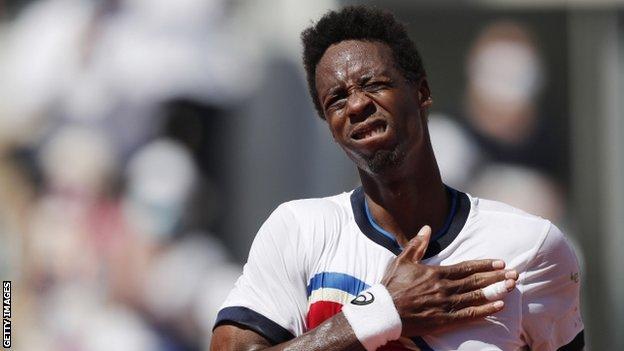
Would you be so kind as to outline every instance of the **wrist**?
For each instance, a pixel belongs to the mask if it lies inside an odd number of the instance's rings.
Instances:
[[[358,339],[367,350],[375,350],[379,347],[384,345],[389,341],[396,340],[401,336],[402,326],[401,320],[392,298],[385,286],[381,284],[377,284],[363,292],[351,302],[343,306],[342,311]]]

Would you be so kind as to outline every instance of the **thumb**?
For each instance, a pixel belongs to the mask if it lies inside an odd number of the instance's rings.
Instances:
[[[408,243],[406,251],[408,250],[410,251],[408,254],[410,259],[414,262],[419,262],[424,255],[428,246],[431,235],[431,229],[429,225],[424,225],[419,231],[415,237],[411,239]]]

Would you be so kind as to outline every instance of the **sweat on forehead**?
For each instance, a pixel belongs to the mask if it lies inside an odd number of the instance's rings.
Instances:
[[[386,73],[388,63],[392,62],[392,67],[395,67],[393,60],[391,51],[384,43],[354,40],[348,40],[333,45],[329,47],[317,65],[315,72],[316,88],[319,89],[319,78],[322,77],[327,80],[335,80],[344,81],[353,77],[349,77],[356,73],[360,75],[365,74],[375,74]]]

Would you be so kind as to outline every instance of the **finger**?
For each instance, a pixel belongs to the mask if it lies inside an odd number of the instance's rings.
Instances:
[[[415,236],[408,242],[399,256],[400,257],[405,257],[411,260],[419,251],[423,241],[425,237],[423,229],[426,227],[422,227],[419,231],[416,236]]]
[[[489,285],[481,290],[484,297],[489,301],[494,301],[502,299],[506,294],[512,291],[515,287],[516,281],[513,279],[507,279],[509,280],[502,281]]]
[[[493,314],[498,312],[504,308],[504,302],[500,300],[497,301],[488,303],[484,305],[478,306],[473,306],[461,309],[450,313],[452,323],[453,322],[460,322],[482,318]]]
[[[480,273],[476,273],[468,277],[455,281],[451,281],[449,291],[454,294],[459,293],[463,293],[487,287],[499,282],[503,282],[504,287],[504,280],[513,280],[515,287],[515,282],[518,278],[517,272],[513,270],[507,271],[500,271]],[[490,288],[485,292],[490,293],[495,291]]]
[[[467,277],[476,273],[485,272],[496,270],[499,270],[505,267],[504,261],[500,260],[485,259],[483,260],[475,260],[462,262],[454,265],[446,266],[442,266],[440,270],[443,276],[448,279],[459,279]]]
[[[485,288],[472,291],[452,297],[451,298],[453,302],[450,306],[450,310],[457,310],[469,307],[482,305],[492,301],[501,300],[510,292],[515,288],[515,280],[509,279],[504,281],[498,282],[488,286]]]
[[[424,255],[427,249],[431,235],[431,229],[428,225],[424,225],[419,231],[415,237],[410,240],[410,245],[413,241],[413,248],[410,254],[411,260],[416,263],[420,261]]]

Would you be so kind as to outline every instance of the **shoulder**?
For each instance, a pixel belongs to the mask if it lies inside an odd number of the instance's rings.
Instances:
[[[479,198],[469,195],[472,207],[469,220],[475,225],[480,228],[487,229],[498,237],[504,237],[509,239],[521,240],[526,243],[538,246],[546,237],[550,229],[553,225],[549,220],[526,212],[510,205],[497,201]]]
[[[300,225],[306,225],[316,223],[332,223],[336,224],[347,220],[352,216],[350,208],[350,193],[345,192],[337,195],[327,197],[292,200],[281,204],[274,212],[282,215],[289,216]]]
[[[499,201],[480,198],[470,195],[468,195],[471,201],[471,203],[476,212],[485,215],[499,217],[509,220],[514,220],[522,222],[547,221],[541,217],[528,213],[520,209]]]
[[[487,242],[490,246],[516,262],[516,267],[522,271],[533,268],[541,263],[557,261],[560,265],[576,265],[576,256],[568,239],[555,225],[548,220],[528,213],[512,206],[496,201],[482,199],[470,196],[472,207],[468,225],[472,228],[471,232]]]
[[[336,233],[352,216],[352,211],[350,211],[349,192],[322,198],[313,198],[293,200],[280,204],[271,214],[259,230],[256,240],[266,238],[271,240],[300,241],[328,233]]]
[[[576,267],[578,265],[573,247],[569,240],[558,227],[548,220],[528,213],[512,206],[496,201],[470,197],[474,208],[477,221],[483,221],[485,226],[492,226],[497,230],[497,234],[503,236],[512,241],[519,239],[527,245],[532,246],[532,253],[529,258],[533,265],[548,264],[548,262],[556,262],[560,265]]]
[[[552,223],[548,222],[547,230],[539,244],[532,253],[525,269],[521,271],[517,284],[521,297],[523,334],[528,344],[535,350],[553,350],[565,345],[564,349],[583,343],[583,323],[580,312],[580,301],[579,297],[581,280],[579,263],[575,251],[568,238]]]
[[[561,230],[550,222],[544,237],[535,253],[531,263],[530,269],[537,270],[547,269],[552,271],[557,274],[561,274],[565,276],[570,276],[570,279],[578,281],[579,262],[574,247],[567,236],[563,234]]]

